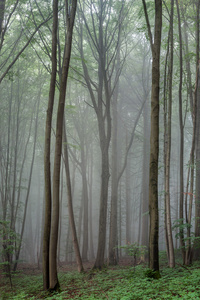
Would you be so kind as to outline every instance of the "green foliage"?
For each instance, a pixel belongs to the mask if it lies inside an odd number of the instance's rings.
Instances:
[[[184,219],[178,219],[176,220],[175,220],[173,225],[172,230],[174,230],[178,228],[179,230],[178,234],[177,232],[175,236],[178,240],[180,236],[180,230],[182,230],[185,235],[188,228],[192,228],[192,224],[191,224],[184,222]],[[185,237],[184,240],[185,242],[189,240],[190,242],[194,244],[195,248],[199,248],[200,246],[200,237],[195,237],[195,233],[193,232],[191,232],[190,235],[190,237]]]
[[[130,244],[128,241],[127,245],[118,247],[126,250],[127,254],[136,258],[140,257],[145,255],[147,251],[147,247],[146,246],[142,246],[135,242],[136,243]]]
[[[12,274],[13,276],[12,268],[13,260],[12,258],[15,252],[17,246],[19,242],[19,237],[17,233],[11,228],[10,227],[10,222],[0,220],[0,245],[2,245],[1,249],[0,254],[3,260],[0,264],[0,271],[1,269],[3,270],[3,274],[9,277],[10,283],[11,288],[12,286]]]
[[[3,299],[57,299],[87,299],[91,300],[98,299],[132,300],[167,299],[200,299],[200,274],[199,263],[188,268],[188,270],[179,266],[173,269],[166,267],[161,270],[162,279],[156,280],[150,276],[152,271],[143,267],[145,266],[140,265],[135,268],[135,273],[133,267],[128,267],[124,268],[120,267],[114,267],[98,272],[93,271],[92,276],[88,276],[88,273],[81,274],[75,271],[73,272],[59,272],[59,280],[62,292],[60,293],[49,293],[45,291],[42,291],[42,275],[21,275],[13,279],[13,291],[7,285],[8,281],[7,277],[2,279],[0,287],[0,294]]]
[[[159,271],[154,271],[150,269],[147,269],[145,272],[145,277],[155,279],[160,279],[161,277]]]

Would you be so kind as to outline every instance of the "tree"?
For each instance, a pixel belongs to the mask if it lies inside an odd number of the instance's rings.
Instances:
[[[8,75],[11,69],[16,63],[31,43],[36,34],[42,26],[48,22],[52,18],[51,14],[46,17],[39,25],[35,23],[35,29],[30,33],[28,29],[24,34],[24,28],[30,28],[30,22],[32,27],[34,27],[30,20],[32,18],[27,18],[27,22],[23,24],[25,26],[21,26],[21,22],[20,24],[21,28],[21,32],[16,31],[14,35],[17,34],[17,37],[13,44],[13,40],[10,46],[8,41],[7,45],[7,49],[2,49],[6,39],[12,23],[17,27],[15,22],[12,22],[13,15],[18,13],[19,16],[21,10],[22,12],[25,6],[27,11],[27,3],[21,4],[20,8],[18,6],[20,0],[16,0],[13,6],[8,15],[4,14],[7,10],[6,6],[7,2],[2,0],[0,3],[0,52],[4,50],[3,53],[5,57],[2,64],[0,66],[1,75],[0,76],[0,84],[4,78]],[[25,33],[27,40],[20,48],[19,51],[17,47],[23,39],[22,38]],[[17,16],[16,20],[20,19]],[[18,7],[20,10],[17,11]],[[10,38],[13,39],[13,36]],[[31,12],[31,7],[30,10]]]
[[[182,251],[183,264],[185,264],[185,249],[184,232],[183,228],[184,216],[184,212],[183,208],[184,204],[184,128],[182,103],[182,94],[183,74],[183,58],[182,51],[183,53],[182,44],[182,34],[181,23],[179,7],[179,2],[176,0],[177,11],[178,19],[179,41],[180,52],[179,57],[180,67],[179,72],[180,70],[179,93],[179,117],[180,137],[180,168],[179,172],[180,176],[180,205],[179,209],[180,227],[179,233],[180,237],[180,243]]]
[[[56,133],[55,150],[53,174],[53,183],[52,206],[51,226],[50,233],[50,243],[49,240],[50,212],[51,209],[50,204],[51,195],[50,172],[50,141],[52,113],[55,90],[56,76],[57,62],[56,58],[58,13],[58,2],[55,0],[53,4],[53,8],[54,18],[52,36],[52,73],[49,98],[49,107],[47,112],[46,133],[46,152],[47,150],[45,161],[46,183],[46,218],[44,238],[45,238],[45,246],[44,250],[45,259],[44,263],[45,263],[43,271],[44,284],[44,288],[49,288],[52,290],[59,290],[59,284],[57,274],[57,247],[58,237],[59,215],[59,201],[60,179],[61,154],[62,150],[62,141],[63,129],[64,111],[66,92],[67,82],[71,52],[73,29],[75,17],[77,2],[76,0],[70,2],[66,1],[66,25],[67,29],[66,36],[64,54],[63,58],[62,71],[60,78],[59,100],[58,105],[56,127]],[[48,254],[49,256],[49,275],[47,274],[48,268]],[[48,282],[48,276],[49,278],[49,285]]]
[[[50,261],[49,267],[50,289],[55,290],[59,289],[59,284],[57,274],[57,246],[58,236],[59,214],[59,201],[60,179],[60,172],[61,160],[62,144],[63,126],[64,112],[66,92],[68,74],[69,70],[69,65],[71,53],[72,39],[75,16],[76,12],[77,0],[73,0],[72,2],[66,1],[66,21],[67,31],[66,35],[65,48],[63,60],[62,71],[60,84],[59,97],[56,125],[56,130],[55,153],[54,159],[53,180],[52,208],[51,230],[50,235],[49,262]]]
[[[159,267],[158,234],[159,226],[158,203],[158,166],[159,144],[159,98],[160,76],[160,54],[161,42],[162,20],[162,0],[154,0],[155,8],[155,15],[154,36],[154,40],[153,38],[149,21],[146,4],[145,0],[143,0],[143,4],[150,42],[152,53],[152,77],[151,100],[151,126],[150,149],[150,155],[149,178],[149,202],[150,222],[149,245],[149,265],[150,269],[154,270],[159,272]]]
[[[174,7],[174,1],[172,0],[171,3],[170,24],[168,41],[169,45],[168,44],[169,49],[166,56],[166,63],[169,59],[168,68],[167,80],[167,84],[168,90],[165,89],[164,102],[164,167],[165,175],[164,173],[165,183],[165,220],[166,240],[166,244],[169,266],[174,268],[175,264],[174,252],[171,220],[170,193],[170,170],[171,148],[171,130],[172,108],[172,93],[173,71],[173,29]]]
[[[194,120],[195,132],[195,144],[196,166],[196,189],[195,210],[195,236],[196,240],[194,244],[194,258],[198,260],[200,256],[199,253],[200,241],[199,243],[200,233],[200,187],[199,183],[200,175],[200,105],[199,101],[200,97],[200,72],[199,51],[200,44],[199,41],[199,31],[200,21],[199,17],[200,9],[200,3],[198,0],[196,3],[197,12],[196,19],[196,83],[194,97],[194,113],[192,114],[195,114]],[[196,111],[195,113],[195,109],[196,107]]]
[[[94,268],[101,268],[104,264],[104,257],[106,242],[107,205],[108,199],[108,191],[110,174],[109,157],[109,150],[111,138],[111,101],[116,84],[119,78],[119,74],[113,74],[119,47],[119,40],[121,19],[118,23],[118,12],[122,13],[123,3],[120,3],[119,9],[116,2],[116,7],[111,7],[110,2],[108,3],[102,1],[87,2],[87,10],[84,11],[84,4],[81,6],[79,16],[79,23],[80,25],[78,29],[79,39],[79,48],[82,64],[83,72],[83,76],[90,94],[93,107],[97,117],[101,154],[101,184],[100,199],[99,222],[99,228],[97,254]],[[90,73],[88,63],[87,65],[84,50],[85,46],[83,32],[83,22],[86,29],[86,36],[93,59],[91,63],[97,63],[97,72]],[[97,83],[93,80],[95,75]],[[111,16],[111,10],[112,12],[112,19]]]
[[[57,67],[57,47],[58,13],[58,0],[53,0],[53,17],[52,40],[52,58],[51,56],[52,64],[51,79],[49,93],[49,97],[47,113],[46,118],[45,137],[44,158],[44,166],[45,188],[45,217],[43,239],[43,288],[48,290],[49,286],[49,251],[50,239],[51,217],[51,204],[52,200],[51,191],[51,172],[50,157],[51,139],[51,135],[52,119],[54,102],[56,81]]]
[[[78,268],[78,271],[81,272],[83,271],[82,259],[81,258],[79,246],[78,241],[75,224],[73,209],[72,198],[72,192],[70,176],[69,161],[68,155],[66,127],[65,122],[63,125],[63,139],[64,143],[63,147],[64,149],[64,159],[66,175],[67,182],[68,202],[69,218],[71,229],[72,238],[75,251],[77,264]]]

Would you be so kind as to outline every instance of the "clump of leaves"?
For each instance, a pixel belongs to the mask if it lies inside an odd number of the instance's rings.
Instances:
[[[145,246],[140,245],[137,243],[136,242],[131,244],[131,243],[128,242],[126,245],[122,246],[121,246],[118,248],[125,249],[128,255],[133,257],[134,261],[134,268],[136,265],[138,257],[139,258],[144,258],[144,257],[147,252],[147,247]]]
[[[144,274],[145,274],[145,277],[155,279],[160,279],[161,277],[161,276],[159,271],[155,271],[151,269],[147,269]]]
[[[0,254],[3,260],[0,264],[0,268],[4,269],[3,270],[3,274],[7,276],[9,278],[11,289],[12,287],[12,277],[13,273],[12,268],[13,260],[13,256],[15,252],[19,242],[19,235],[11,228],[10,224],[11,223],[6,221],[0,220],[0,243],[2,246],[2,250],[1,248]]]

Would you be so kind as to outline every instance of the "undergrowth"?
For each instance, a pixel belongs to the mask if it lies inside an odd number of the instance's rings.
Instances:
[[[161,268],[161,278],[158,280],[147,277],[145,275],[147,268],[141,265],[135,268],[131,266],[126,268],[118,267],[110,268],[99,271],[95,271],[93,270],[88,273],[79,274],[79,273],[75,271],[73,272],[59,273],[59,280],[61,288],[61,293],[58,294],[54,293],[51,294],[42,290],[42,275],[27,275],[19,274],[15,277],[13,277],[13,287],[11,290],[8,278],[1,278],[0,295],[0,299],[50,299],[54,300],[63,299],[85,299],[89,300],[98,299],[126,300],[177,299],[200,299],[200,264],[194,264],[194,265],[186,268],[180,265],[173,269],[171,269],[166,266]]]

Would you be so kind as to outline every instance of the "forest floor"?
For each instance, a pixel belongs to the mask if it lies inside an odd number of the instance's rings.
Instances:
[[[92,300],[97,299],[126,300],[179,299],[200,299],[200,262],[194,264],[186,267],[181,265],[181,263],[177,264],[175,268],[171,269],[167,266],[166,262],[162,263],[160,268],[161,278],[158,280],[147,277],[147,265],[141,264],[134,267],[131,260],[123,259],[118,266],[112,267],[105,267],[102,271],[92,270],[93,263],[84,263],[85,272],[81,274],[77,272],[75,264],[67,265],[62,264],[59,268],[59,281],[61,289],[60,293],[51,293],[43,291],[42,282],[42,271],[35,265],[23,264],[19,265],[18,272],[12,275],[12,289],[9,278],[0,273],[0,300],[9,299],[50,299],[54,300],[63,299],[83,299]]]

